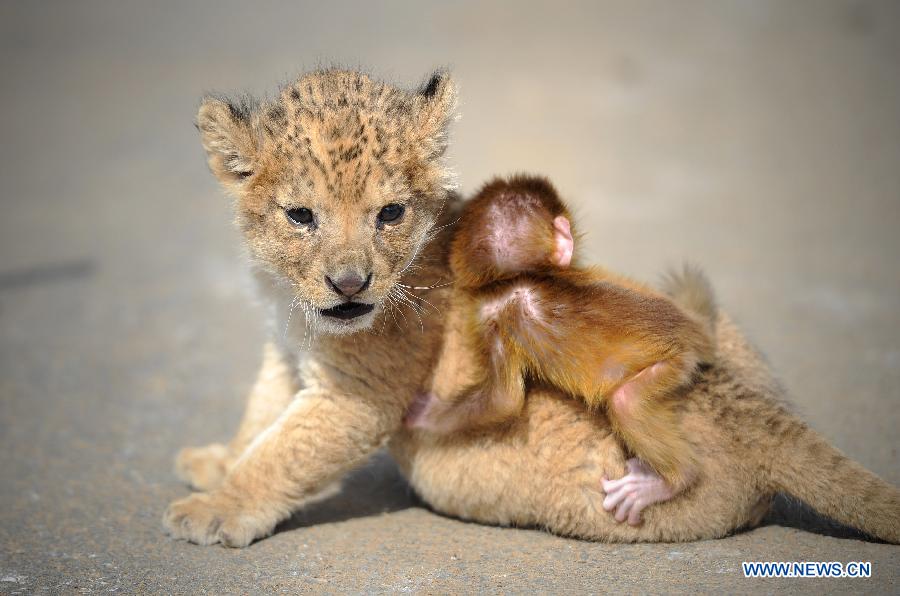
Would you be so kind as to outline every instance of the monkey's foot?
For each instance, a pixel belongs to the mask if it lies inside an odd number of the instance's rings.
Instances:
[[[626,461],[627,474],[618,480],[609,480],[604,477],[602,481],[603,490],[606,494],[603,504],[604,511],[615,511],[614,518],[619,522],[627,520],[630,525],[638,525],[641,521],[641,511],[648,506],[657,503],[665,502],[674,496],[675,492],[662,477],[646,464],[639,459],[633,458]]]

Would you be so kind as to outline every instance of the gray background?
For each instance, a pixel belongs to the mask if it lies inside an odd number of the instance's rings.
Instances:
[[[224,439],[233,431],[258,362],[262,333],[257,308],[247,297],[230,207],[208,173],[192,121],[200,94],[214,89],[266,93],[308,68],[335,63],[363,67],[392,81],[415,85],[435,66],[452,66],[462,98],[451,157],[468,192],[494,174],[523,170],[547,173],[576,208],[588,259],[652,281],[665,266],[689,258],[708,269],[723,303],[767,354],[803,416],[845,452],[897,485],[900,378],[900,5],[894,2],[796,2],[456,3],[82,2],[0,2],[0,512],[0,592],[342,590],[361,591],[520,591],[695,590],[897,591],[898,547],[860,541],[783,502],[776,517],[783,522],[723,540],[680,545],[603,545],[559,538],[535,531],[491,528],[443,518],[418,505],[385,457],[354,476],[342,495],[295,518],[277,536],[240,551],[172,542],[162,535],[159,519],[167,502],[186,493],[171,474],[171,458],[180,446]],[[741,560],[872,560],[875,578],[868,580],[744,580]]]

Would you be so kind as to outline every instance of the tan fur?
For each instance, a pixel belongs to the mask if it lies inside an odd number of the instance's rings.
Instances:
[[[197,119],[213,171],[237,197],[239,219],[255,262],[261,294],[270,308],[272,337],[259,378],[287,369],[303,386],[284,408],[290,382],[256,385],[240,432],[248,436],[280,409],[282,414],[256,436],[232,463],[221,464],[222,449],[209,450],[206,467],[198,451],[183,471],[194,484],[217,485],[210,492],[193,494],[170,505],[163,520],[171,536],[198,543],[243,546],[269,533],[294,510],[327,493],[345,473],[388,444],[416,491],[438,511],[483,522],[540,526],[557,533],[599,540],[686,540],[715,537],[758,522],[775,489],[801,495],[813,506],[888,541],[900,542],[899,492],[836,452],[777,404],[781,394],[764,365],[725,318],[718,323],[719,360],[684,397],[683,422],[698,454],[700,473],[697,483],[678,498],[648,510],[642,526],[619,525],[601,507],[600,475],[620,476],[624,457],[604,418],[546,388],[534,388],[519,423],[483,434],[437,439],[403,430],[401,420],[416,391],[428,380],[440,347],[448,289],[416,290],[397,285],[431,286],[447,276],[445,233],[426,243],[433,230],[456,219],[457,202],[445,189],[448,177],[440,159],[453,102],[452,83],[443,75],[416,92],[406,92],[353,73],[327,71],[307,75],[285,89],[276,105],[260,105],[243,111],[217,99],[205,102]],[[374,280],[366,296],[384,305],[369,317],[352,325],[315,326],[317,315],[288,317],[292,306],[327,309],[333,302],[321,277],[334,266],[359,267],[370,264],[381,280]],[[316,238],[284,224],[283,207],[308,203],[328,214]],[[376,209],[400,195],[413,207],[391,238],[383,238],[371,223]],[[372,127],[378,122],[384,138],[357,154],[356,117]],[[425,301],[404,295],[422,313],[423,332],[410,305],[389,308],[388,295],[397,303],[398,288],[422,294]],[[197,482],[193,469],[226,469],[225,478]],[[321,169],[304,149],[309,135]]]
[[[712,291],[701,273],[687,268],[684,276],[671,275],[669,288],[692,314],[683,311],[676,302],[632,283],[621,285],[610,279],[597,280],[603,274],[581,266],[560,266],[554,260],[557,232],[553,224],[561,217],[568,223],[571,214],[547,179],[534,176],[523,175],[491,181],[466,204],[450,247],[450,267],[455,283],[450,309],[459,323],[449,327],[431,388],[408,421],[415,427],[446,434],[506,422],[520,414],[524,404],[527,377],[542,379],[594,408],[604,407],[616,433],[635,454],[654,468],[679,493],[696,477],[696,458],[682,431],[677,410],[678,390],[690,381],[701,362],[711,362],[714,354]],[[460,362],[472,363],[470,377],[460,376]]]
[[[514,424],[480,433],[447,437],[410,432],[396,436],[392,452],[415,489],[435,510],[484,523],[544,528],[555,533],[608,542],[683,541],[716,538],[760,523],[776,490],[799,496],[814,508],[841,522],[893,543],[900,541],[900,492],[837,451],[779,404],[783,394],[764,362],[725,314],[717,322],[718,363],[703,372],[685,397],[682,421],[696,450],[700,468],[697,482],[676,498],[645,510],[641,526],[619,524],[601,507],[604,496],[597,483],[600,476],[621,477],[627,456],[603,415],[594,415],[577,401],[564,399],[550,387],[537,387],[529,393],[523,416]]]

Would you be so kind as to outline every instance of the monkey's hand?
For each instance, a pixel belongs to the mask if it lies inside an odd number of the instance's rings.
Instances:
[[[603,490],[606,494],[603,504],[604,511],[615,511],[614,518],[619,522],[627,520],[630,525],[638,525],[641,521],[641,511],[646,507],[655,503],[665,502],[673,497],[676,493],[659,474],[639,459],[633,458],[626,461],[627,474],[618,480],[609,480],[604,477],[602,481]]]
[[[517,411],[505,409],[506,403],[495,399],[480,388],[474,387],[449,400],[432,392],[419,394],[408,409],[403,421],[407,428],[422,430],[438,434],[445,434],[487,426],[505,421],[514,416]],[[518,402],[511,404],[520,409]]]
[[[423,392],[416,395],[413,401],[408,408],[403,420],[404,424],[407,428],[417,428],[421,429],[428,428],[431,420],[434,416],[433,410],[435,404],[438,400],[437,396],[431,392]]]
[[[433,391],[418,393],[408,408],[403,420],[405,427],[411,429],[422,430],[438,434],[447,434],[470,426],[469,416],[470,404],[466,397],[449,400],[444,398]]]

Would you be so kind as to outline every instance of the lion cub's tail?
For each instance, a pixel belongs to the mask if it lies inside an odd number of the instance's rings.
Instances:
[[[804,423],[786,412],[762,418],[758,416],[746,420],[749,427],[765,423],[764,437],[775,442],[759,446],[763,462],[763,476],[770,491],[788,493],[836,521],[863,531],[877,538],[896,544],[900,543],[900,491],[842,453]],[[707,278],[697,267],[686,265],[680,269],[667,272],[660,289],[714,337],[718,311],[711,286]]]
[[[863,531],[879,539],[896,544],[900,543],[900,491],[832,446],[821,436],[798,420],[794,420],[784,433],[775,450],[769,454],[768,472],[770,488],[775,491],[787,493],[799,499],[817,511],[836,521]]]
[[[715,297],[710,281],[699,267],[689,264],[685,264],[679,269],[671,269],[664,275],[660,285],[661,291],[671,299],[701,325],[710,338],[715,338],[715,328],[718,315],[718,309]]]

